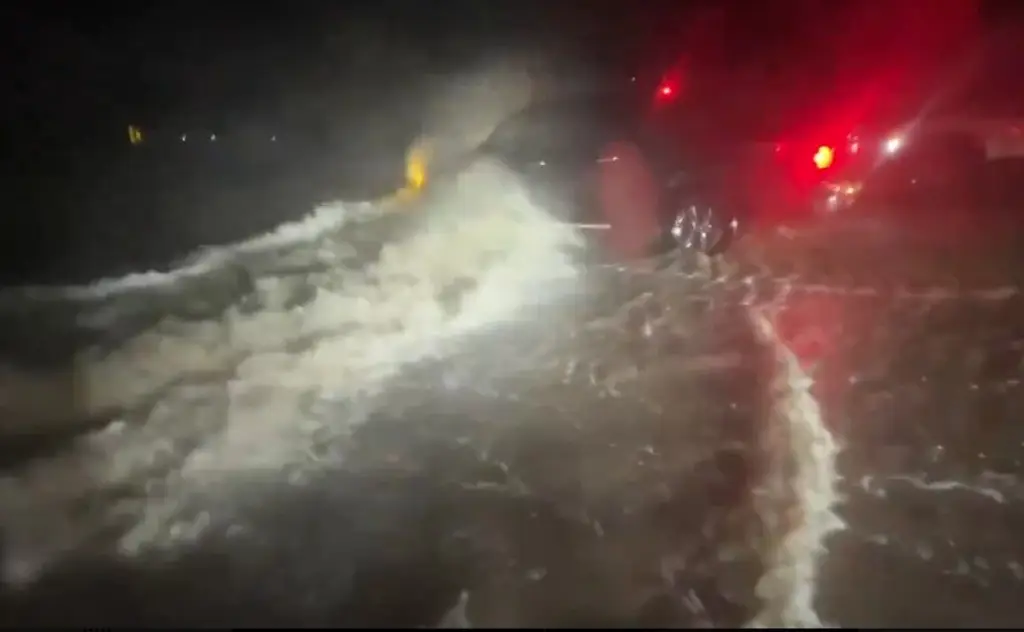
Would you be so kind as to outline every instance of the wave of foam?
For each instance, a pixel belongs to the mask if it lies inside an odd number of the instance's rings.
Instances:
[[[29,578],[52,557],[81,544],[128,517],[130,527],[121,540],[122,551],[131,552],[193,536],[201,526],[231,517],[210,514],[213,507],[223,507],[230,490],[249,480],[302,476],[302,472],[344,457],[323,452],[323,445],[335,445],[368,416],[373,398],[406,364],[443,353],[462,335],[517,316],[525,307],[545,299],[548,282],[561,282],[574,277],[574,268],[565,247],[579,243],[575,231],[534,206],[516,177],[498,164],[479,162],[404,214],[382,213],[348,223],[342,213],[321,211],[314,219],[235,248],[232,253],[262,251],[262,268],[250,266],[251,292],[215,316],[199,321],[167,318],[109,351],[89,349],[75,357],[73,395],[60,412],[65,419],[113,418],[114,423],[80,440],[75,450],[0,480],[0,514],[8,545],[7,579]],[[352,234],[361,231],[384,243],[369,265],[354,252]],[[88,292],[113,300],[139,283],[95,285]],[[302,273],[284,273],[271,262],[299,258]],[[67,376],[32,376],[62,385]],[[162,279],[177,279],[186,272],[177,271]]]
[[[86,285],[52,286],[32,286],[7,290],[0,299],[45,301],[88,300],[99,300],[113,298],[121,294],[171,285],[182,280],[201,276],[221,266],[236,256],[274,250],[314,240],[320,236],[341,228],[346,222],[369,215],[375,211],[371,203],[331,203],[320,206],[300,220],[283,224],[273,230],[243,242],[229,246],[204,248],[188,258],[184,264],[173,266],[167,270],[156,270],[97,280]]]
[[[216,313],[200,319],[168,316],[110,349],[89,348],[76,356],[72,374],[15,376],[2,396],[49,402],[64,422],[97,418],[114,420],[101,430],[83,436],[73,450],[0,479],[0,522],[8,548],[2,575],[10,583],[30,582],[53,559],[115,529],[125,555],[194,540],[210,526],[233,527],[232,503],[238,489],[270,480],[299,484],[315,470],[344,462],[346,437],[375,411],[376,397],[411,363],[448,354],[471,334],[531,313],[528,308],[555,296],[577,274],[565,248],[579,244],[576,232],[535,206],[515,176],[497,164],[482,161],[402,215],[366,205],[322,207],[305,220],[233,247],[202,253],[178,270],[59,290],[62,299],[99,301],[117,319],[119,306],[134,295],[181,285],[180,300],[191,291],[186,282],[218,274],[227,266],[243,267],[252,284]],[[810,383],[765,319],[754,313],[754,326],[777,357],[776,380],[767,423],[778,470],[765,516],[777,515],[780,498],[793,496],[794,522],[772,525],[774,549],[757,591],[766,607],[750,625],[818,625],[812,602],[817,558],[825,536],[839,525],[832,511],[835,447],[809,391]],[[47,386],[74,397],[46,398]],[[606,378],[613,397],[618,371]]]
[[[778,334],[767,311],[754,309],[751,313],[752,324],[761,339],[772,350],[776,364],[776,372],[769,409],[769,442],[774,434],[777,444],[771,452],[777,459],[777,471],[770,478],[779,477],[777,483],[794,496],[794,511],[790,521],[775,526],[775,546],[766,565],[767,570],[758,582],[757,591],[765,606],[748,627],[821,627],[822,623],[813,607],[818,567],[827,536],[845,526],[834,510],[838,500],[836,462],[838,447],[836,440],[824,424],[819,404],[811,392],[813,380],[802,368],[797,358]],[[774,511],[775,507],[765,507],[766,512]]]

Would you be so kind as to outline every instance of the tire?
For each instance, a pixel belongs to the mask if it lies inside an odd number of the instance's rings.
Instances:
[[[723,254],[732,244],[736,236],[739,223],[735,214],[728,211],[723,206],[696,199],[680,201],[680,208],[669,232],[679,249],[698,252],[710,256]]]

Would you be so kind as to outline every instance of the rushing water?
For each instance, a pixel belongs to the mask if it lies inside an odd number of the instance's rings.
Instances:
[[[775,341],[771,320],[749,306],[722,299],[721,279],[673,265],[643,269],[585,268],[576,262],[581,236],[536,205],[514,176],[499,165],[481,162],[404,212],[367,205],[322,207],[307,220],[238,246],[202,253],[172,272],[141,274],[84,287],[17,290],[2,297],[12,346],[49,348],[48,358],[13,360],[5,367],[3,400],[10,444],[0,497],[4,541],[3,578],[11,594],[27,600],[75,565],[114,563],[142,569],[222,540],[227,550],[304,536],[283,531],[260,509],[326,486],[358,499],[367,479],[420,479],[430,489],[417,502],[452,504],[444,520],[475,568],[464,577],[438,568],[467,600],[474,625],[631,621],[642,610],[657,621],[728,622],[810,622],[815,549],[831,527],[832,448],[797,362]],[[361,515],[400,541],[420,537],[419,526],[386,515],[401,509],[362,508],[365,498],[344,503],[354,515],[335,514],[340,531]],[[553,601],[519,593],[515,576],[531,584],[574,582],[578,588]],[[372,624],[373,608],[353,602],[359,591],[350,585],[329,597]],[[281,600],[286,611],[318,591],[299,584]],[[308,552],[286,563],[322,567]]]
[[[974,610],[928,618],[935,607],[908,593],[909,577],[957,577],[1010,590],[1022,580],[1015,540],[1017,481],[1014,411],[1020,381],[1009,355],[993,365],[982,351],[958,374],[938,357],[1014,341],[1017,292],[1012,288],[883,288],[852,277],[842,284],[799,273],[781,261],[709,267],[683,258],[616,267],[581,264],[582,236],[536,204],[515,175],[496,164],[481,161],[409,208],[336,204],[257,240],[199,253],[177,269],[76,287],[10,290],[0,300],[8,360],[0,384],[5,429],[0,499],[4,612],[11,623],[498,626],[692,626],[1014,620],[1012,614],[979,615],[1001,599],[971,602]],[[935,526],[907,520],[906,509],[952,494]],[[957,388],[984,392],[1005,408],[974,408]],[[874,571],[856,566],[872,547],[895,552]],[[958,528],[971,516],[986,516],[986,539]],[[967,421],[989,414],[991,434],[972,434]],[[893,413],[945,421],[896,424]],[[941,331],[947,332],[920,345],[909,340]]]

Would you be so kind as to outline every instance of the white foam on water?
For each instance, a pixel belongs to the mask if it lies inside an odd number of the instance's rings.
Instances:
[[[769,310],[758,309],[751,312],[752,323],[761,340],[773,351],[775,362],[774,382],[768,406],[769,427],[782,435],[775,442],[775,471],[769,474],[768,487],[779,487],[782,494],[791,493],[790,509],[781,520],[771,517],[778,514],[778,495],[771,490],[764,490],[762,515],[769,530],[774,532],[773,547],[766,562],[766,571],[755,588],[765,607],[747,627],[822,627],[814,606],[814,601],[818,564],[828,536],[845,525],[833,510],[838,500],[836,462],[839,446],[824,423],[819,404],[811,392],[814,383],[776,330]]]
[[[552,289],[576,277],[566,246],[578,244],[578,233],[535,206],[514,174],[496,163],[478,162],[408,212],[409,228],[386,243],[374,263],[361,269],[338,266],[307,274],[316,294],[304,303],[290,306],[279,299],[281,278],[269,276],[255,280],[263,308],[252,313],[232,306],[218,317],[199,322],[164,321],[106,353],[86,351],[76,358],[74,406],[80,419],[115,415],[117,421],[83,439],[75,450],[0,478],[0,523],[8,546],[4,578],[13,582],[30,580],[53,558],[84,543],[116,519],[131,525],[119,544],[126,555],[191,539],[210,524],[230,521],[231,492],[252,481],[302,478],[302,474],[343,458],[341,452],[319,453],[324,445],[344,445],[344,438],[370,414],[373,399],[406,364],[446,353],[461,336],[523,315]],[[344,247],[346,226],[339,213],[335,224],[321,220],[282,231],[255,243],[289,244],[329,251]],[[111,493],[131,489],[130,499],[114,501]]]
[[[340,227],[352,219],[365,216],[374,210],[370,203],[354,203],[332,202],[318,207],[301,219],[283,224],[271,231],[237,244],[202,249],[190,258],[190,263],[165,271],[154,270],[126,275],[121,277],[101,279],[85,285],[23,287],[14,289],[18,297],[36,300],[90,300],[111,298],[117,295],[149,288],[171,285],[184,279],[201,276],[219,267],[236,255],[275,249],[312,240]]]

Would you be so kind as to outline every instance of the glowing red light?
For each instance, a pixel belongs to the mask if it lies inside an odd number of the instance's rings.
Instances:
[[[679,87],[676,81],[672,79],[664,79],[658,86],[655,93],[656,98],[663,101],[675,100],[679,94]]]
[[[819,170],[823,170],[828,168],[832,165],[834,158],[834,149],[828,146],[822,145],[817,150],[813,157],[814,163]]]

